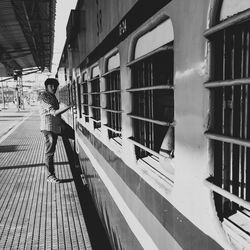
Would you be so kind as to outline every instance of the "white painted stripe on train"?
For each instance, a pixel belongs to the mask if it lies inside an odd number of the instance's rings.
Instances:
[[[21,124],[33,114],[33,112],[31,112],[31,113],[18,123],[7,132],[4,136],[0,138],[0,143],[1,143],[9,136],[18,128]]]
[[[122,197],[119,192],[113,184],[98,162],[93,156],[88,147],[84,145],[79,136],[78,137],[76,133],[76,137],[78,142],[81,146],[89,158],[93,165],[95,169],[101,178],[113,199],[130,227],[132,231],[140,243],[143,248],[144,249],[153,250],[158,248],[150,236],[145,230],[144,228],[130,209]]]

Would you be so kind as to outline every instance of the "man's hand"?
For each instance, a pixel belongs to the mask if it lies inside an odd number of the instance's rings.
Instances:
[[[66,107],[58,110],[56,110],[55,115],[56,116],[58,116],[62,114],[75,105],[72,105],[74,104],[71,105]]]

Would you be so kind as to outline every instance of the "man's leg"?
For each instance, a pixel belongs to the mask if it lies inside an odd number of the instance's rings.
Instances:
[[[45,140],[45,165],[49,173],[49,176],[55,176],[54,159],[54,155],[56,148],[57,140],[58,136],[56,134],[49,132],[44,132]]]

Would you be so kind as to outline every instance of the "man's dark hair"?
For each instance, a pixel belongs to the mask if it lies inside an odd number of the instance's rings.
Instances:
[[[54,85],[58,87],[59,83],[57,79],[53,78],[49,78],[45,80],[47,81],[44,82],[45,87],[47,87],[49,85]]]

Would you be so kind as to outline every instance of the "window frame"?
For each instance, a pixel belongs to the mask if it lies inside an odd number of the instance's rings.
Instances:
[[[80,85],[80,89],[81,103],[82,116],[84,117],[85,123],[89,123],[89,116],[90,118],[89,111],[89,95],[88,84],[87,75],[87,71],[83,71]]]
[[[90,68],[90,78],[88,82],[88,84],[90,87],[88,95],[89,94],[90,95],[91,103],[89,106],[90,107],[92,112],[92,116],[88,118],[93,121],[94,130],[95,129],[100,130],[101,128],[101,92],[100,87],[101,81],[100,83],[101,78],[100,73],[100,69],[98,63]],[[97,72],[93,72],[96,70],[97,70]]]
[[[162,91],[172,91],[172,99],[174,100],[174,81],[173,77],[174,69],[174,54],[172,54],[172,62],[171,66],[172,66],[171,72],[172,76],[172,84],[173,86],[159,85],[150,86],[134,87],[133,78],[133,67],[138,64],[149,58],[173,49],[173,46],[168,45],[172,43],[168,41],[166,43],[159,47],[150,51],[143,55],[140,55],[137,59],[135,56],[136,45],[139,39],[149,32],[150,32],[159,26],[165,21],[170,21],[172,25],[171,18],[160,20],[153,28],[144,30],[141,34],[136,37],[133,46],[132,51],[133,51],[131,60],[126,66],[130,68],[131,74],[131,87],[125,90],[130,93],[133,101],[133,97],[136,93],[145,92],[153,92],[161,90]],[[132,112],[127,114],[131,118],[132,122],[133,132],[133,136],[129,138],[130,142],[135,145],[135,150],[139,149],[147,152],[145,156],[141,156],[140,153],[136,152],[136,159],[142,159],[148,155],[156,156],[157,159],[166,157],[171,159],[174,155],[174,148],[170,149],[172,150],[166,154],[162,153],[161,148],[161,143],[159,143],[159,148],[158,152],[140,142],[140,138],[138,141],[135,135],[135,126],[136,128],[135,121],[139,120],[146,123],[147,122],[151,124],[156,124],[160,126],[169,126],[170,130],[172,130],[172,135],[174,134],[173,129],[175,125],[174,118],[174,113],[173,118],[171,122],[162,121],[158,119],[147,117],[143,117],[142,115],[138,115],[134,113],[134,109],[132,106]],[[167,132],[167,130],[165,134],[163,131],[162,139],[162,143],[166,136]],[[174,136],[170,139],[172,142],[172,147],[174,144]],[[174,103],[173,105],[173,114],[174,112]]]
[[[241,67],[248,67],[248,71],[244,77],[243,69],[240,68],[240,77],[236,77],[234,70],[232,67],[231,78],[227,76],[229,70],[227,66],[228,64],[228,59],[222,55],[223,73],[219,77],[214,65],[219,60],[215,58],[215,52],[219,45],[219,40],[216,45],[216,39],[221,36],[223,40],[224,53],[229,54],[226,50],[229,33],[236,37],[236,33],[234,33],[234,27],[242,28],[244,22],[250,23],[250,9],[234,15],[220,21],[219,16],[220,16],[221,6],[214,3],[214,14],[211,18],[211,27],[204,32],[204,35],[207,40],[209,51],[209,80],[204,83],[204,87],[210,92],[210,110],[211,118],[208,126],[208,130],[204,133],[211,146],[210,157],[212,163],[213,175],[204,182],[215,194],[215,203],[218,216],[222,221],[236,214],[243,208],[250,209],[250,191],[247,198],[242,198],[239,189],[237,196],[235,189],[239,185],[232,179],[234,174],[236,165],[232,165],[236,157],[234,151],[237,146],[239,150],[247,151],[250,146],[250,138],[242,138],[242,135],[235,136],[233,128],[235,126],[233,114],[236,114],[238,110],[241,116],[247,118],[250,107],[246,107],[244,111],[239,107],[240,103],[236,104],[236,98],[244,99],[244,102],[250,102],[249,88],[250,80],[250,55],[249,50],[247,56],[249,61],[244,61],[244,46],[250,47],[250,29],[242,31],[241,35],[242,45],[242,55],[240,66]],[[223,168],[224,164],[219,167],[216,159],[221,150],[221,157],[225,159],[225,144],[229,151],[226,155],[227,161],[230,165],[229,174],[229,183],[226,176],[223,172],[228,171]],[[222,110],[218,116],[221,117],[221,124],[224,128],[220,131],[217,131],[217,122],[216,113],[220,108]],[[232,117],[229,121],[225,120],[225,110],[230,108]],[[219,97],[219,92],[222,92],[222,100],[220,105],[215,105]],[[250,179],[244,184],[246,190],[250,188]],[[248,92],[247,98],[243,97],[243,88]],[[240,94],[235,95],[235,91],[240,88]],[[236,47],[236,39],[230,46]],[[244,126],[242,122],[242,129],[247,128],[247,122]],[[224,130],[229,124],[229,131]],[[234,62],[231,61],[231,66],[234,67]],[[247,33],[247,42],[246,42],[245,37]],[[247,155],[244,160],[247,161]],[[248,46],[244,44],[248,42]],[[232,51],[236,50],[233,47]],[[241,115],[241,112],[246,113]],[[228,182],[229,186],[225,183]]]
[[[108,56],[105,61],[105,72],[102,76],[104,79],[105,90],[101,92],[106,98],[106,107],[102,109],[106,112],[107,118],[107,124],[103,125],[108,129],[108,135],[109,139],[113,139],[116,142],[121,145],[122,133],[122,115],[123,111],[121,107],[121,95],[122,91],[121,87],[120,66],[120,55],[118,50],[116,50]],[[117,65],[109,66],[110,60],[115,59],[116,55],[119,61]]]

